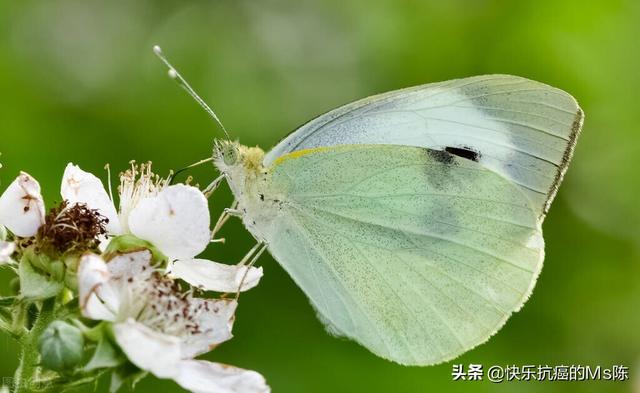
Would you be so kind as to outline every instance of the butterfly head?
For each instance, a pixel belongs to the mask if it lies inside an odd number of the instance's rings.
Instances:
[[[222,166],[226,167],[236,165],[238,161],[239,157],[239,153],[240,147],[239,143],[235,141],[223,140],[217,140],[214,142],[214,146],[213,153],[215,162],[218,167]]]
[[[248,147],[240,144],[236,141],[224,140],[215,140],[213,152],[215,165],[221,172],[229,174],[229,173],[237,170],[252,171],[258,171],[262,166],[262,162],[264,155],[264,151],[257,147]]]

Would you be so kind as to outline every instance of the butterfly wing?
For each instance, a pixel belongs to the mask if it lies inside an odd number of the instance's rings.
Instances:
[[[307,295],[330,331],[353,339],[380,356],[406,365],[427,365],[446,361],[485,341],[503,325],[510,314],[519,309],[529,296],[541,268],[544,248],[539,223],[528,199],[518,186],[475,162],[443,152],[423,148],[383,145],[353,145],[305,150],[283,156],[269,169],[269,184],[281,204],[267,239],[269,250]]]
[[[367,98],[341,107],[322,115],[299,128],[282,141],[265,157],[264,164],[268,166],[281,156],[290,152],[317,147],[350,144],[388,144],[427,147],[438,150],[445,150],[474,159],[486,167],[519,185],[532,201],[532,206],[541,218],[545,215],[554,197],[572,155],[576,140],[582,125],[583,114],[574,98],[565,92],[547,85],[520,77],[505,75],[486,75],[420,86],[391,92]]]

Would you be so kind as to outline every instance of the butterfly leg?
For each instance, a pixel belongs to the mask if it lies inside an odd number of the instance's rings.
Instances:
[[[202,191],[205,196],[205,197],[209,198],[214,191],[218,188],[222,181],[225,177],[225,175],[221,175],[218,177]]]
[[[246,269],[238,287],[238,291],[236,294],[236,301],[240,295],[240,289],[244,283],[250,269],[255,263],[265,250],[267,247],[266,243],[258,242],[245,256],[239,263],[239,265],[246,265]]]
[[[237,217],[241,217],[243,216],[243,212],[240,210],[232,208],[228,208],[224,209],[225,213],[229,216]]]
[[[232,215],[228,211],[236,211],[236,209],[238,202],[234,201],[230,208],[226,208],[221,214],[216,223],[211,233],[211,243],[225,243],[225,238],[216,239],[215,236]]]
[[[239,265],[245,265],[250,260],[252,260],[252,257],[259,251],[260,247],[264,246],[264,243],[260,242],[257,243],[257,244],[252,247],[249,251],[238,264]]]

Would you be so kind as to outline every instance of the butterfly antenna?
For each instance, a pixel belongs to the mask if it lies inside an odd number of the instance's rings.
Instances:
[[[226,129],[216,114],[200,97],[184,78],[180,74],[164,55],[161,48],[157,45],[154,45],[153,50],[156,55],[169,69],[168,73],[169,77],[176,81],[180,87],[182,87],[214,120],[224,133],[229,140],[231,139]]]

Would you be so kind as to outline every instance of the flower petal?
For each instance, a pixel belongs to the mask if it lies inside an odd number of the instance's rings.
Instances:
[[[210,242],[210,233],[209,228],[210,218],[207,199],[198,188],[180,184],[170,186],[159,192],[157,196],[142,199],[131,212],[128,219],[130,230],[134,235],[151,243],[172,260],[192,258],[204,250]]]
[[[97,320],[109,320],[111,321],[115,319],[119,301],[117,295],[108,284],[110,279],[110,274],[106,264],[101,257],[94,254],[85,254],[80,258],[77,276],[80,308],[83,316]]]
[[[113,279],[121,279],[125,280],[131,277],[144,280],[150,276],[153,272],[151,265],[151,261],[152,255],[150,251],[145,249],[145,250],[131,252],[118,255],[107,262],[107,269]]]
[[[192,298],[191,301],[193,309],[199,309],[200,311],[195,321],[198,326],[200,333],[191,335],[182,341],[182,358],[191,358],[207,352],[217,345],[232,338],[232,330],[235,311],[237,307],[237,301],[232,299],[214,299]]]
[[[0,265],[9,261],[11,256],[15,250],[15,243],[11,242],[0,241]]]
[[[222,364],[198,360],[184,360],[179,365],[179,375],[173,379],[181,386],[194,393],[266,393],[271,391],[263,376],[254,371],[246,370]]]
[[[173,378],[179,374],[180,370],[178,366],[181,360],[180,351],[180,340],[176,337],[164,334],[153,330],[148,327],[130,318],[125,322],[114,324],[114,332],[116,341],[131,362],[141,369],[149,371],[156,376],[160,378]]]
[[[72,204],[81,203],[86,204],[89,208],[98,210],[104,217],[108,218],[109,222],[106,226],[108,233],[116,235],[121,234],[121,228],[116,209],[113,202],[107,193],[100,179],[88,172],[82,170],[79,166],[69,163],[65,169],[61,186],[61,197]]]
[[[0,224],[5,226],[16,235],[22,237],[30,237],[35,235],[38,229],[44,222],[45,210],[39,184],[35,179],[25,172],[22,172],[9,186],[0,198]]]
[[[186,259],[175,261],[171,266],[170,271],[172,276],[182,279],[192,285],[201,289],[209,290],[219,292],[237,292],[238,290],[245,291],[256,286],[263,274],[262,267],[249,267],[245,265],[229,265],[202,259]]]

